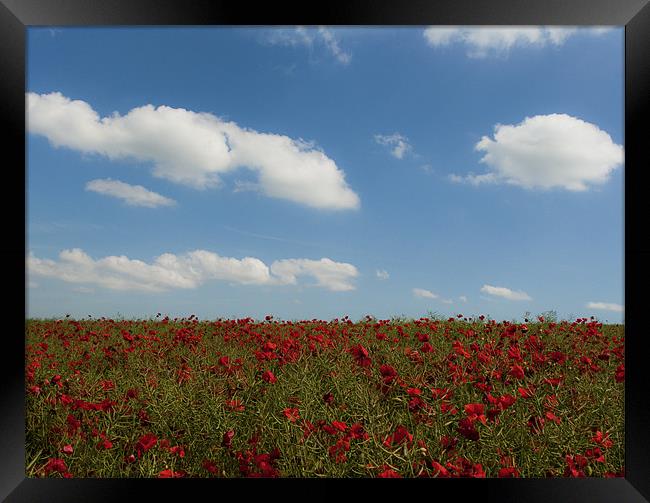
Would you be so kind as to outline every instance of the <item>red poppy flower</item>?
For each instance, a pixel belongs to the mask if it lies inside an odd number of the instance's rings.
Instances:
[[[223,435],[222,442],[222,446],[229,448],[231,447],[232,439],[234,438],[235,434],[234,430],[227,430]]]
[[[520,387],[519,386],[518,391],[522,398],[530,398],[534,396],[534,388],[530,387],[526,388]]]
[[[337,429],[342,432],[344,432],[348,429],[347,425],[343,422],[338,421],[334,420],[336,421],[332,421],[332,426],[333,426]]]
[[[510,370],[509,374],[513,377],[517,379],[523,379],[525,374],[524,373],[524,369],[519,365],[513,365]]]
[[[373,361],[369,357],[368,350],[360,344],[355,345],[357,346],[352,347],[349,351],[355,359],[357,364],[362,367],[369,367]]]
[[[424,353],[430,353],[434,352],[434,349],[432,345],[428,342],[424,342],[421,347],[420,350]]]
[[[158,476],[158,478],[181,478],[185,476],[185,472],[181,471],[175,472],[171,469],[168,469],[161,471]]]
[[[141,437],[136,444],[136,451],[139,457],[143,453],[149,450],[156,445],[157,441],[157,437],[151,433],[147,433]]]
[[[67,471],[67,468],[64,460],[59,458],[50,458],[44,468],[45,475],[49,475],[52,471],[53,472],[63,473]]]
[[[380,365],[380,374],[382,375],[384,384],[390,384],[398,375],[396,371],[392,366],[387,364]]]
[[[502,410],[504,410],[511,406],[516,402],[516,398],[513,395],[507,394],[499,398],[499,403]]]
[[[402,478],[402,476],[397,472],[391,468],[387,465],[382,466],[383,470],[377,477],[380,478]]]
[[[616,382],[624,382],[625,378],[625,368],[624,364],[620,364],[617,368],[615,372],[615,378]]]
[[[282,410],[284,415],[290,422],[295,422],[300,418],[299,411],[297,408],[286,408]]]
[[[323,400],[326,404],[331,405],[334,399],[334,398],[333,394],[330,392],[327,393],[323,395]]]
[[[239,412],[243,412],[245,409],[244,403],[239,400],[230,400],[226,402],[226,405],[233,411]]]
[[[546,418],[550,420],[555,422],[555,423],[559,424],[561,423],[561,419],[550,411],[547,411],[545,414]]]
[[[177,454],[178,456],[182,458],[185,457],[185,451],[183,446],[174,446],[169,449],[169,452],[173,454]]]
[[[267,370],[262,374],[262,378],[263,380],[272,384],[277,382],[277,378],[275,376],[272,372]]]
[[[599,444],[605,448],[609,448],[612,447],[613,443],[609,438],[609,434],[605,435],[600,431],[598,430],[592,439],[592,441],[593,441]]]
[[[520,477],[520,475],[517,469],[513,467],[504,467],[499,470],[498,475],[499,478],[516,478]]]
[[[216,465],[211,461],[207,459],[204,459],[202,463],[202,467],[212,474],[214,475],[218,474],[218,469]]]
[[[394,445],[398,445],[404,442],[406,442],[409,447],[413,444],[413,438],[412,434],[408,432],[407,428],[400,424],[395,430],[393,434],[389,435],[383,442],[385,446],[390,447]]]
[[[68,455],[73,453],[73,449],[72,445],[68,444],[61,449],[61,452]]]
[[[355,423],[350,427],[350,431],[349,435],[354,439],[360,439],[365,440],[369,439],[369,437],[368,433],[364,431],[363,425],[359,423]]]
[[[462,418],[459,422],[458,431],[461,435],[470,440],[476,441],[479,440],[479,433],[476,429],[473,421],[467,418]]]

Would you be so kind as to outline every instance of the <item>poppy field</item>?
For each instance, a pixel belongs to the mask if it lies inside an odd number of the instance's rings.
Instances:
[[[159,315],[154,319],[133,320],[91,319],[26,320],[26,476],[37,477],[622,477],[624,473],[624,327],[586,318],[555,322],[540,317],[520,323],[466,317],[378,320],[374,318],[294,321],[240,319],[200,320],[195,317],[172,319]]]

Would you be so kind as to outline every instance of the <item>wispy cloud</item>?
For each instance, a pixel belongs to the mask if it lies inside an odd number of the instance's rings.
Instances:
[[[484,285],[481,289],[481,292],[487,293],[489,295],[500,297],[510,300],[516,301],[533,300],[526,292],[522,291],[515,291],[505,287],[500,287],[488,285]]]
[[[419,288],[414,288],[413,287],[412,292],[415,297],[435,299],[439,297],[438,295],[428,290]]]
[[[467,56],[473,58],[485,58],[491,56],[506,57],[513,48],[530,47],[561,46],[571,37],[578,35],[598,36],[608,32],[612,28],[604,27],[592,27],[588,28],[570,27],[524,26],[483,26],[479,27],[459,26],[432,26],[425,29],[423,34],[427,44],[435,48],[458,44],[465,46]]]
[[[282,28],[275,28],[268,31],[264,42],[274,45],[293,46],[303,46],[313,50],[314,46],[319,45],[323,47],[340,63],[347,66],[351,61],[352,57],[351,53],[342,48],[334,30],[323,26],[317,28],[311,27],[298,26],[292,29]]]
[[[374,138],[377,143],[389,147],[391,150],[391,155],[398,159],[402,159],[406,153],[410,151],[412,148],[408,141],[409,139],[397,132],[390,135],[375,134]]]
[[[123,200],[127,205],[154,208],[162,206],[172,206],[177,203],[171,199],[149,190],[140,185],[132,185],[116,180],[114,180],[110,179],[97,179],[90,181],[86,184],[86,190],[113,197]]]
[[[596,302],[588,302],[586,306],[589,309],[603,310],[617,312],[624,312],[624,306],[619,304],[614,303]]]
[[[381,280],[386,280],[390,278],[389,273],[385,270],[376,270],[376,277]]]

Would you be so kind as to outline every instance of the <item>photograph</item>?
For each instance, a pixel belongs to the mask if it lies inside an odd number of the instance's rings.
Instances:
[[[25,477],[38,478],[622,478],[626,476],[625,424],[625,27],[613,25],[211,26],[49,26],[26,27],[25,94]]]

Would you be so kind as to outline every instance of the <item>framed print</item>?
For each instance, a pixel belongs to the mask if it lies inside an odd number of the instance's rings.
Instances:
[[[25,296],[10,307],[4,341],[1,496],[7,501],[111,501],[137,493],[183,497],[191,484],[225,484],[228,491],[242,479],[274,479],[262,484],[324,479],[365,491],[368,484],[445,484],[454,494],[506,501],[650,501],[650,473],[644,310],[647,270],[644,120],[648,112],[650,7],[643,0],[539,2],[352,2],[295,7],[279,4],[251,8],[223,2],[110,2],[1,0],[0,13],[3,124],[11,159],[6,170],[25,190],[3,197],[10,232],[3,252],[13,288],[22,270]],[[26,213],[22,223],[12,215],[21,203]],[[26,314],[22,329],[15,320],[21,308]],[[410,482],[372,482],[379,477]]]

